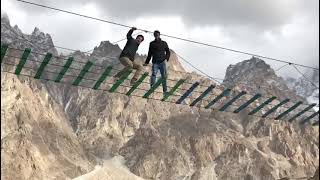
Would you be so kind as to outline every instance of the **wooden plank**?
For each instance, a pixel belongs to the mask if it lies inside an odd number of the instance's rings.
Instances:
[[[88,61],[83,68],[78,76],[74,81],[72,84],[73,85],[78,86],[83,78],[84,78],[85,75],[89,70],[92,66],[93,64],[92,62]]]
[[[231,91],[231,89],[227,89],[225,90],[210,102],[209,102],[207,106],[205,106],[206,109],[210,108],[212,106],[217,102],[224,97],[229,95]]]
[[[303,114],[314,107],[315,106],[318,104],[314,103],[310,105],[304,109],[300,112],[295,115],[291,118],[290,117],[289,122],[291,122],[295,119]]]
[[[109,92],[115,92],[116,89],[128,78],[132,71],[133,70],[130,70],[126,72],[119,78],[121,79],[117,80],[109,90]]]
[[[95,84],[93,88],[94,89],[96,90],[99,89],[99,88],[101,85],[110,74],[113,67],[114,66],[108,66],[103,73],[99,78]]]
[[[232,98],[232,99],[219,109],[219,111],[224,111],[234,102],[242,96],[246,94],[248,94],[244,91],[240,92],[239,94]]]
[[[190,104],[190,106],[194,106],[205,97],[215,88],[215,85],[210,85],[203,93]]]
[[[193,84],[192,85],[181,97],[177,100],[176,104],[181,104],[183,100],[185,100],[189,95],[190,97],[191,93],[201,84],[198,82],[196,82]]]
[[[8,44],[4,44],[2,45],[1,46],[1,65],[8,49]]]
[[[249,113],[248,114],[248,115],[252,115],[258,112],[259,111],[268,104],[272,102],[272,101],[276,99],[276,97],[274,96],[270,98],[254,109]]]
[[[52,56],[52,55],[51,53],[47,53],[45,57],[37,71],[35,76],[33,77],[36,79],[40,79],[45,67],[46,67],[50,60],[51,60]]]
[[[74,59],[72,58],[74,57],[69,57],[67,61],[63,67],[63,68],[59,74],[58,75],[56,79],[55,78],[55,82],[60,82],[63,77],[71,65]]]
[[[180,79],[175,85],[169,92],[170,93],[165,94],[165,95],[161,101],[165,101],[167,99],[172,95],[176,92],[175,91],[186,81],[184,79]]]
[[[161,77],[160,79],[158,79],[156,83],[144,94],[143,98],[149,98],[149,97],[156,89],[157,88],[160,86],[163,80]]]
[[[24,51],[19,63],[17,66],[16,71],[15,69],[15,74],[18,75],[20,75],[21,72],[27,60],[27,59],[31,52],[31,49],[30,48],[26,48]]]
[[[300,101],[298,102],[288,109],[276,117],[275,120],[279,120],[280,119],[286,115],[290,112],[297,108],[297,107],[303,103],[303,102]]]
[[[243,104],[237,109],[233,112],[236,113],[238,113],[242,110],[244,109],[252,103],[257,99],[261,97],[263,95],[259,94],[254,95],[250,100],[249,100]]]
[[[278,108],[287,103],[291,100],[290,99],[286,99],[284,100],[272,108],[264,114],[262,116],[264,119],[266,117],[277,110]]]
[[[313,118],[320,113],[318,112],[320,111],[318,111],[314,113],[300,122],[300,124],[304,124],[311,120]]]
[[[134,90],[138,88],[138,87],[144,80],[148,75],[150,73],[145,72],[147,73],[142,74],[142,76],[138,79],[140,80],[136,81],[129,91],[125,94],[129,96],[133,93]]]

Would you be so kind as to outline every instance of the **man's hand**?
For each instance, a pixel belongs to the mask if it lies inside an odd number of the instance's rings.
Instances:
[[[137,28],[135,27],[130,28],[133,30],[137,30]]]

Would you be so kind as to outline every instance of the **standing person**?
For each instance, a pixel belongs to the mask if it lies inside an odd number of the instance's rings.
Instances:
[[[165,61],[169,61],[170,55],[170,51],[168,46],[166,42],[161,40],[160,35],[160,33],[157,29],[154,33],[155,40],[150,43],[148,55],[146,60],[143,66],[147,66],[150,61],[152,56],[152,72],[151,81],[150,83],[152,87],[155,84],[157,72],[160,70],[162,80],[163,91],[165,95],[167,93],[167,89],[166,78],[167,78],[166,65]]]
[[[137,51],[139,46],[144,39],[145,38],[141,35],[138,35],[135,40],[132,36],[133,31],[137,29],[138,28],[132,27],[127,34],[127,42],[125,46],[120,55],[119,60],[121,64],[125,66],[122,70],[115,75],[116,78],[120,78],[123,74],[131,69],[136,69],[136,71],[130,82],[131,86],[135,81],[137,81],[139,75],[142,69],[142,66],[137,62],[134,60],[136,52]]]

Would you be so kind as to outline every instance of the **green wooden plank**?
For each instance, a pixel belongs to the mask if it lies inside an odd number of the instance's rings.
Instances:
[[[115,91],[128,77],[132,71],[133,70],[130,70],[126,72],[120,77],[120,79],[116,81],[114,85],[110,88],[109,92],[115,92]]]
[[[140,80],[136,81],[129,91],[125,94],[129,96],[133,93],[134,90],[138,88],[138,87],[144,80],[148,75],[150,73],[145,72],[147,73],[142,74],[142,76],[138,79]]]
[[[92,66],[93,64],[92,62],[88,61],[83,68],[78,76],[74,81],[72,84],[73,85],[78,86],[83,78],[84,78],[85,75],[89,70]]]
[[[1,65],[2,63],[2,62],[6,54],[8,47],[8,45],[7,44],[3,44],[2,46],[1,44]]]
[[[31,50],[30,48],[26,48],[24,51],[19,63],[17,66],[16,71],[15,69],[15,74],[18,75],[20,75],[21,72],[23,67],[25,64],[29,55],[30,55],[31,51]]]
[[[97,90],[103,82],[108,77],[111,72],[113,66],[108,66],[105,70],[104,72],[99,78],[95,84],[93,88],[93,89]]]
[[[176,104],[181,104],[187,97],[191,95],[191,93],[201,84],[198,82],[196,82],[193,84],[192,85],[181,97],[177,100]]]
[[[252,103],[257,99],[261,97],[263,95],[259,94],[254,95],[250,100],[249,100],[243,104],[237,109],[233,112],[236,113],[238,113],[242,110],[244,109]]]
[[[56,79],[55,78],[55,82],[60,82],[63,77],[67,71],[68,69],[71,65],[73,61],[73,57],[69,57],[67,61],[63,67],[63,68],[59,74],[58,75]]]
[[[303,102],[300,101],[298,102],[288,109],[276,117],[275,120],[279,120],[280,119],[290,112],[297,108],[297,107],[303,103]]]
[[[286,99],[284,100],[272,108],[264,114],[262,116],[263,118],[267,117],[267,116],[275,111],[281,106],[285,104],[290,101],[290,99]]]
[[[315,106],[318,104],[314,103],[308,106],[308,107],[304,109],[300,112],[295,115],[291,118],[290,117],[289,122],[291,122],[295,119],[303,114],[314,107]]]
[[[159,87],[163,80],[161,77],[159,80],[158,78],[158,81],[144,94],[143,98],[147,98],[154,92],[157,87]]]
[[[248,93],[244,91],[240,92],[239,94],[232,98],[232,99],[219,109],[219,111],[224,111],[234,102],[242,96]]]
[[[318,112],[320,111],[318,111],[314,113],[305,119],[300,122],[300,124],[304,124],[311,120],[313,118],[320,113]]]
[[[274,96],[270,98],[264,102],[259,106],[254,109],[249,113],[248,114],[248,115],[252,115],[256,113],[262,109],[264,107],[271,102],[277,98]]]
[[[190,106],[194,106],[206,96],[215,88],[215,85],[210,85],[203,93],[190,104]]]
[[[231,90],[232,89],[227,89],[225,90],[219,95],[215,98],[206,106],[205,107],[207,110],[209,108],[217,102],[222,98],[229,95]]]
[[[185,79],[180,79],[175,85],[169,92],[170,93],[165,94],[165,95],[161,101],[163,101],[167,100],[170,96],[174,94],[177,89],[185,82]]]
[[[44,70],[44,69],[49,62],[52,57],[52,54],[51,53],[47,53],[43,61],[37,71],[36,75],[33,77],[36,79],[40,79],[41,76]]]

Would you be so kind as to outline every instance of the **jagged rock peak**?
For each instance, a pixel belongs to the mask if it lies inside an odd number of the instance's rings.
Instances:
[[[31,36],[37,37],[41,36],[39,37],[45,37],[45,34],[43,32],[42,33],[38,27],[35,27],[34,31],[32,32]]]
[[[20,28],[16,25],[13,27],[13,29],[16,33],[17,32],[22,35],[23,34]]]
[[[276,96],[280,99],[285,98],[290,98],[293,100],[299,100],[306,101],[295,94],[295,92],[289,89],[284,80],[280,77],[278,77],[273,69],[261,59],[253,57],[251,59],[240,62],[234,65],[230,65],[227,69],[225,78],[223,84],[231,88],[235,87],[237,89],[243,90],[247,92],[254,93],[266,94],[270,95],[271,94]]]
[[[109,41],[101,41],[99,46],[95,48],[119,48],[119,49],[121,48],[117,45],[119,44],[113,44]]]
[[[38,27],[35,27],[35,28],[31,35],[32,38],[40,38],[46,40],[48,41],[46,42],[50,42],[51,41],[52,43],[52,39],[50,34],[42,32]]]
[[[249,70],[254,71],[256,69],[262,69],[268,71],[272,70],[270,66],[271,65],[266,64],[265,61],[256,57],[252,57],[251,59],[247,60],[245,60],[234,65],[229,65],[227,69],[227,73],[233,71],[237,70],[243,72],[245,71],[243,70]],[[234,68],[235,67],[237,68]]]
[[[42,49],[45,49],[52,50],[52,47],[54,47],[54,44],[51,35],[47,33],[42,32],[38,27],[35,27],[34,31],[31,33],[30,37],[31,41],[35,42],[39,47],[40,45]],[[54,50],[54,54],[57,54],[57,50]]]
[[[107,55],[116,56],[114,55],[119,55],[121,51],[121,48],[117,45],[112,44],[110,41],[101,41],[99,46],[94,48],[93,53],[91,53],[95,56],[102,57]]]
[[[245,60],[234,65],[229,65],[227,69],[225,78],[224,82],[233,84],[235,82],[240,80],[241,81],[247,81],[251,79],[255,79],[258,76],[264,75],[265,76],[271,76],[276,77],[276,75],[273,69],[261,59],[254,57],[250,58],[252,59],[246,60]]]

